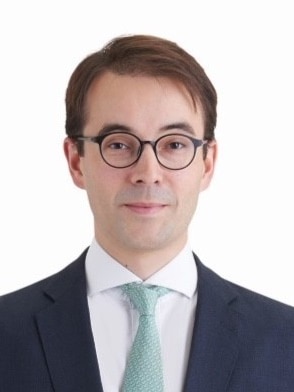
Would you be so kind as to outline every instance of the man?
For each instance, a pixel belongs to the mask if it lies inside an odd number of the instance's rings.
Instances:
[[[79,392],[115,391],[220,392],[293,392],[294,378],[294,310],[290,307],[244,289],[221,278],[203,265],[188,245],[188,227],[196,208],[199,193],[207,188],[213,175],[217,149],[214,132],[216,121],[216,92],[202,68],[195,59],[174,43],[153,36],[128,36],[115,39],[98,52],[89,56],[80,63],[71,76],[66,95],[66,137],[64,148],[70,172],[75,185],[86,190],[94,219],[94,240],[78,259],[56,275],[0,299],[0,391],[7,392]],[[146,292],[155,298],[153,305],[155,312],[140,309],[138,303],[151,301]],[[135,298],[130,293],[135,288]]]

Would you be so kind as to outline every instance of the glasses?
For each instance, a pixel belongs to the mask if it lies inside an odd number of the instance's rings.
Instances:
[[[207,144],[207,141],[200,140],[183,134],[169,134],[161,137],[154,141],[141,140],[136,135],[124,132],[113,132],[111,133],[93,137],[89,136],[73,136],[72,139],[79,141],[86,141],[98,144],[102,158],[110,166],[116,168],[126,168],[136,163],[140,158],[146,144],[150,144],[160,165],[171,170],[180,170],[185,168],[191,164],[195,156],[197,148]]]

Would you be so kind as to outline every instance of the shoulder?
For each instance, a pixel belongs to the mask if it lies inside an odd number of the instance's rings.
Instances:
[[[233,283],[227,282],[238,294],[238,311],[240,319],[245,327],[249,331],[260,331],[264,336],[271,335],[279,341],[283,336],[285,339],[290,338],[289,342],[293,347],[294,339],[294,307],[250,290]]]
[[[76,282],[76,280],[84,278],[84,263],[86,250],[73,262],[60,271],[55,274],[26,287],[20,289],[16,291],[0,296],[0,326],[6,323],[10,323],[17,322],[21,323],[46,306],[51,303],[55,296],[60,295]]]
[[[199,259],[195,255],[199,276],[200,295],[203,292],[210,296],[227,303],[235,310],[239,318],[246,320],[249,325],[250,322],[256,325],[265,326],[269,327],[274,324],[277,327],[292,329],[294,335],[294,307],[283,303],[251,290],[247,288],[243,287],[220,276],[202,264]]]

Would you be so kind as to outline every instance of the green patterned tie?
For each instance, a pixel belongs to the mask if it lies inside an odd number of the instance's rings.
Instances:
[[[132,283],[122,286],[123,292],[127,294],[135,308],[137,309],[140,315],[138,329],[128,360],[123,383],[122,392],[164,392],[163,372],[162,367],[160,341],[155,319],[155,309],[158,298],[163,295],[167,294],[170,290],[157,286],[151,286],[135,283]]]

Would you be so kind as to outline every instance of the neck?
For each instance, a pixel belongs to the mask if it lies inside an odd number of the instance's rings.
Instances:
[[[104,250],[119,263],[144,281],[168,264],[184,247],[187,239],[176,244],[174,243],[167,247],[163,248],[150,250],[136,249],[130,249],[108,246],[109,244],[105,243],[96,237],[97,241]]]

